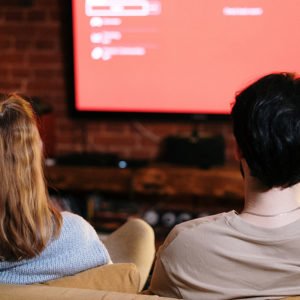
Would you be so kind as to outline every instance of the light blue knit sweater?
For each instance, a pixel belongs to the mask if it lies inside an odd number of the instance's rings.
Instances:
[[[0,283],[17,284],[28,284],[48,281],[54,279],[77,273],[87,269],[106,264],[111,260],[105,247],[99,239],[97,234],[91,225],[80,216],[67,212],[62,212],[63,222],[60,236],[55,240],[51,241],[39,256],[31,259],[14,262],[0,262]]]

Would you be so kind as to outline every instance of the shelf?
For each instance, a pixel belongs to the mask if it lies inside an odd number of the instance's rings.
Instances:
[[[242,199],[243,195],[243,186],[242,179],[237,169],[231,168],[215,168],[206,170],[195,168],[181,167],[164,165],[135,169],[122,169],[111,167],[88,167],[56,166],[46,167],[45,174],[50,187],[61,190],[87,192],[96,191],[110,193],[128,194],[133,193],[140,196],[156,196],[181,198],[179,197],[219,198]]]

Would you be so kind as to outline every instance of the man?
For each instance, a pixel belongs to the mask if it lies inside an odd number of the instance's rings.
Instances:
[[[244,178],[244,210],[239,215],[234,211],[189,221],[176,226],[171,232],[158,252],[150,287],[151,292],[163,296],[187,299],[219,300],[224,299],[278,299],[290,295],[300,295],[300,208],[298,203],[300,186],[300,79],[291,74],[282,73],[268,75],[260,79],[238,94],[232,110],[233,128],[236,141],[236,151]]]

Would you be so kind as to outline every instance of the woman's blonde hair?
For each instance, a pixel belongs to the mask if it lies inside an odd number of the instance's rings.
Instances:
[[[31,258],[37,256],[46,246],[50,239],[58,236],[60,231],[62,221],[61,214],[50,202],[43,171],[43,165],[42,144],[36,122],[36,118],[30,103],[17,94],[11,94],[0,99],[0,170],[1,174],[0,191],[0,259],[5,260],[12,261]]]

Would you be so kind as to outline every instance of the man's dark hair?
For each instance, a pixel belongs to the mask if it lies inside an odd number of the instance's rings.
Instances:
[[[233,120],[233,129],[236,140],[242,155],[245,159],[249,167],[252,176],[258,178],[267,188],[278,187],[284,188],[292,186],[300,181],[300,79],[293,74],[287,73],[278,73],[265,76],[252,84],[236,95],[236,101],[232,109],[231,115]]]

